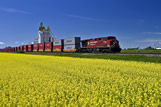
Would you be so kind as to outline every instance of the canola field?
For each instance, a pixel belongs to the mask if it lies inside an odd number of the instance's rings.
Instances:
[[[72,58],[66,57],[50,56],[30,55],[20,54],[0,53],[0,106],[39,106],[43,107],[50,106],[63,106],[80,107],[84,106],[91,107],[100,106],[109,107],[111,106],[115,107],[120,106],[120,107],[129,106],[142,106],[157,107],[161,106],[161,64],[129,61],[106,60],[100,59],[94,59]]]

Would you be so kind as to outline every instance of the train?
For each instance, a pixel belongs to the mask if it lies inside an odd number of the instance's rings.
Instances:
[[[85,53],[97,52],[104,53],[119,53],[121,50],[119,43],[119,41],[115,38],[117,37],[111,36],[105,36],[107,37],[102,37],[90,39],[82,40],[81,41],[80,37],[75,37],[64,39],[56,40],[53,42],[39,43],[35,44],[31,44],[23,45],[15,47],[10,47],[2,49],[0,49],[0,51],[5,52],[16,52],[20,51],[29,52],[68,52]]]

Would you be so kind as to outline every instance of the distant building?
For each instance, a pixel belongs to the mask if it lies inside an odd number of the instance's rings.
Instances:
[[[161,48],[155,48],[159,50],[161,49]]]
[[[35,43],[31,41],[32,42],[30,42],[26,45],[30,45]]]
[[[36,40],[34,40],[33,44],[37,44],[39,42]]]
[[[52,42],[56,39],[53,37],[52,36],[49,26],[47,28],[43,27],[43,23],[40,23],[40,26],[38,32],[38,43]]]

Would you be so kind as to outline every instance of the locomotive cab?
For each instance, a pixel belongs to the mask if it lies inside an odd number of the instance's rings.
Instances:
[[[112,45],[113,45],[113,44],[116,40],[116,38],[114,37],[106,37],[102,40],[105,41],[102,43],[106,43],[106,46],[109,47]]]

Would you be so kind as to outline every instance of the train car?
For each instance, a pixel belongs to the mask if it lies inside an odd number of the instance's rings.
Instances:
[[[57,46],[53,46],[53,52],[63,52],[64,46],[65,45],[61,45]]]
[[[13,48],[15,53],[15,51],[16,51],[14,46]]]
[[[77,52],[77,51],[80,47],[80,37],[72,37],[74,38],[70,38],[64,39],[64,47],[63,51],[66,52]]]
[[[82,52],[104,52],[102,53],[107,52],[120,52],[121,50],[119,45],[119,41],[115,38],[117,37],[111,36],[107,36],[109,37],[104,37],[92,39],[84,40],[81,41],[82,45],[82,47],[77,51]]]
[[[16,51],[19,51],[20,49],[19,45],[17,48],[16,46]]]
[[[9,52],[13,52],[14,50],[14,48],[13,47],[10,47],[6,48],[6,51]]]
[[[77,52],[77,51],[80,47],[80,45],[76,45],[75,44],[71,45],[64,45],[64,47],[63,51],[66,52]]]
[[[39,45],[38,44],[34,44],[33,46],[33,50],[34,52],[38,52],[39,48]]]
[[[17,50],[16,49],[18,48],[14,47],[14,51],[16,52]]]
[[[10,50],[7,48],[5,48],[5,52],[8,52]]]
[[[6,52],[6,48],[5,49],[4,47],[3,52]]]
[[[15,47],[15,52],[17,52],[17,47]]]
[[[24,46],[20,46],[20,51],[24,51]]]
[[[44,52],[45,50],[45,43],[40,43],[38,44],[39,48],[38,50],[40,51],[38,52]]]
[[[14,47],[14,52],[16,52],[16,47]]]
[[[16,51],[19,51],[20,49],[18,45],[16,48]]]
[[[64,40],[62,39],[60,40],[55,40],[53,43],[53,52],[63,52],[64,46]]]
[[[10,51],[10,52],[14,52],[15,51],[13,46],[12,48],[11,46]]]
[[[12,51],[12,48],[7,48],[7,51],[10,52]]]
[[[32,52],[33,50],[33,46],[34,45],[30,44],[28,46],[28,52]]]
[[[28,50],[28,45],[24,45],[23,48],[24,46],[24,51],[27,52]]]
[[[5,48],[4,51],[7,52],[8,52],[8,48]]]
[[[7,52],[10,52],[11,48],[7,48]]]
[[[53,50],[53,42],[49,42],[45,43],[45,52],[52,52]]]

